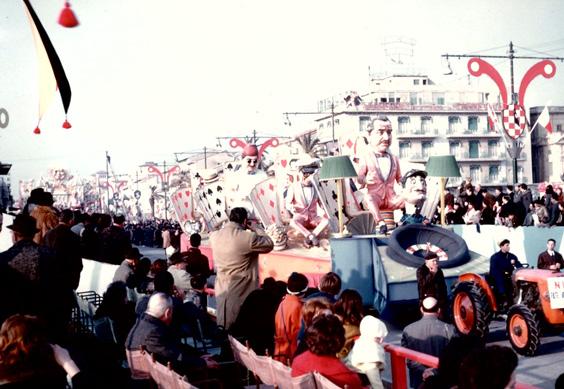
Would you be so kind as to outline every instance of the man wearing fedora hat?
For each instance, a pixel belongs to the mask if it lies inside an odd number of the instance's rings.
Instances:
[[[35,218],[25,214],[21,214],[16,216],[12,224],[6,227],[12,231],[13,246],[0,254],[0,293],[3,297],[0,301],[0,320],[4,319],[11,314],[18,313],[28,313],[42,316],[51,324],[50,319],[55,319],[52,304],[45,304],[42,297],[49,296],[53,298],[58,289],[54,280],[56,272],[54,257],[48,248],[40,246],[33,241],[33,237],[38,231]]]

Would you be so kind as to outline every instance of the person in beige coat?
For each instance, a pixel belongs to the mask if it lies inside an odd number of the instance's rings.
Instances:
[[[237,207],[232,209],[228,223],[220,230],[213,232],[210,236],[210,240],[217,277],[215,283],[215,293],[217,301],[217,324],[228,330],[235,320],[243,302],[250,293],[259,287],[258,280],[258,254],[267,253],[273,249],[273,242],[267,235],[259,235],[247,226],[247,212],[245,208]]]

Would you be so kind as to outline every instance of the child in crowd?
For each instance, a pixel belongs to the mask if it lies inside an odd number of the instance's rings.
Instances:
[[[284,363],[291,362],[293,356],[297,350],[298,336],[302,318],[302,298],[307,290],[308,280],[306,276],[300,273],[293,272],[289,277],[287,284],[287,292],[280,304],[276,313],[275,320],[275,358]]]
[[[385,352],[382,343],[388,332],[384,323],[380,320],[372,316],[365,316],[360,323],[360,337],[356,340],[352,349],[345,361],[348,366],[353,370],[366,375],[372,388],[383,388],[380,373],[385,367]]]

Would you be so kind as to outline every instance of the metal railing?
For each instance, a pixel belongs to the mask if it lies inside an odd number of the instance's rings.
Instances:
[[[385,344],[383,349],[390,354],[392,381],[391,383],[392,389],[402,389],[409,388],[407,376],[406,360],[411,360],[432,368],[437,368],[439,364],[439,359],[436,357],[396,345]],[[537,387],[522,383],[516,383],[515,389],[534,389]]]

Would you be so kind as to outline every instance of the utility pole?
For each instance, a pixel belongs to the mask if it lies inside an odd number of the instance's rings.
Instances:
[[[167,165],[166,161],[163,161],[162,165],[154,163],[148,163],[141,166],[147,166],[149,173],[155,173],[160,178],[161,184],[161,188],[164,193],[164,212],[165,220],[168,220],[168,214],[167,210],[168,204],[168,197],[169,183],[170,177],[174,172],[178,172],[180,168],[178,165],[174,165],[167,170]],[[160,166],[164,167],[162,171],[160,170]]]
[[[334,101],[332,100],[331,106],[331,110],[332,128],[332,141],[334,145],[335,139],[335,118],[334,105]]]
[[[516,56],[515,53],[512,41],[510,41],[508,55],[480,55],[458,54],[443,54],[442,56],[448,60],[451,57],[460,59],[461,58],[482,58],[505,59],[509,59],[510,65],[510,104],[517,104],[519,100],[519,95],[515,93],[514,82],[514,59],[529,59],[552,60],[557,60],[564,61],[564,57],[556,57],[520,56]],[[518,184],[518,176],[517,172],[518,168],[518,161],[523,145],[517,138],[515,139],[512,138],[512,147],[507,149],[512,158],[513,176],[513,183]],[[505,138],[506,134],[504,133],[500,135]]]
[[[109,182],[109,167],[110,157],[108,153],[108,151],[106,151],[106,179],[107,203],[107,213],[110,214],[110,209]]]

